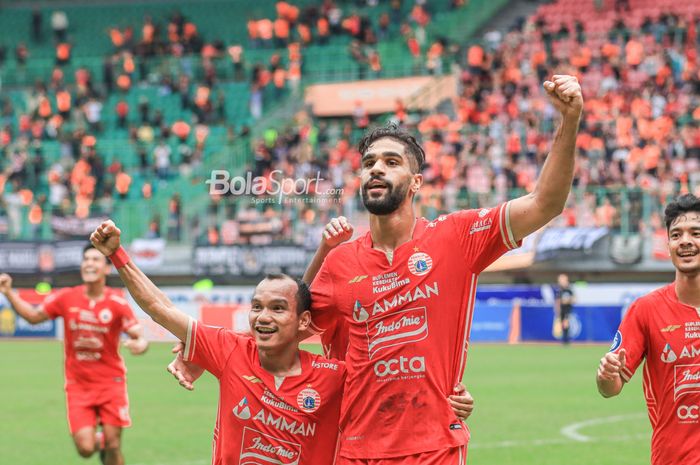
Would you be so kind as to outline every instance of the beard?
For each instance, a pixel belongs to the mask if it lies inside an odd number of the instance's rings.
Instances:
[[[367,184],[377,178],[373,178],[364,185],[361,190],[362,200],[365,207],[371,214],[378,215],[386,215],[392,213],[397,210],[406,197],[409,187],[408,183],[399,186],[395,189],[392,183],[385,180],[381,180],[386,186],[386,192],[380,198],[371,198],[367,190]]]

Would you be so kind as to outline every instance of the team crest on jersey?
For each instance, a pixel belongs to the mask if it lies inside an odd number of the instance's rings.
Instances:
[[[354,321],[359,322],[363,322],[368,319],[369,316],[367,311],[362,306],[359,300],[356,300],[353,310],[353,317]]]
[[[99,320],[104,324],[105,324],[109,323],[112,319],[113,316],[111,311],[109,309],[105,308],[105,309],[101,310],[98,315]]]
[[[299,392],[297,397],[298,407],[303,411],[309,413],[315,412],[319,407],[321,402],[321,398],[318,392],[310,387],[308,387]]]
[[[421,276],[427,274],[431,270],[432,266],[432,258],[427,254],[423,252],[415,252],[408,260],[408,265],[409,271],[413,274],[417,276]]]

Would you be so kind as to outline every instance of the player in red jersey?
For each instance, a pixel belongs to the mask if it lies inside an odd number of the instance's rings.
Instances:
[[[310,322],[310,292],[304,283],[284,275],[269,275],[256,287],[249,315],[252,337],[238,335],[230,330],[206,326],[193,320],[175,307],[165,295],[128,259],[119,258],[120,231],[111,221],[102,224],[91,236],[92,243],[104,254],[113,258],[121,278],[138,304],[159,324],[185,343],[184,358],[210,371],[220,381],[219,406],[214,437],[213,465],[260,464],[296,465],[330,465],[333,461],[337,444],[341,396],[346,372],[344,363],[328,359],[299,350],[299,333],[305,330]]]
[[[606,398],[618,395],[644,360],[643,385],[649,418],[652,426],[651,465],[700,465],[700,198],[687,194],[668,204],[665,211],[665,222],[668,233],[668,247],[676,273],[674,282],[636,300],[627,311],[617,332],[610,352],[601,359],[597,374],[598,390]]]
[[[362,155],[362,199],[370,214],[370,232],[365,236],[330,251],[312,285],[312,326],[320,332],[332,329],[339,335],[348,330],[347,373],[341,417],[341,448],[337,464],[457,464],[465,462],[469,432],[451,409],[447,398],[461,378],[464,369],[478,274],[506,251],[516,247],[521,239],[545,225],[563,210],[573,177],[575,143],[583,102],[580,86],[574,76],[557,76],[543,84],[553,106],[562,114],[562,121],[536,187],[532,193],[492,209],[470,210],[443,216],[432,222],[414,217],[413,200],[423,181],[420,171],[425,154],[413,137],[395,127],[374,130],[359,144]]]
[[[568,196],[573,176],[575,143],[583,102],[579,84],[573,76],[555,76],[543,84],[552,104],[562,114],[562,121],[534,192],[491,209],[461,211],[429,221],[415,217],[413,199],[423,181],[421,170],[425,155],[413,137],[393,126],[372,131],[360,142],[362,199],[370,214],[370,232],[363,237],[337,247],[329,253],[312,285],[313,326],[321,332],[341,317],[349,329],[349,346],[346,360],[348,371],[341,415],[341,445],[338,464],[464,464],[469,434],[465,426],[454,414],[445,399],[461,379],[465,365],[477,277],[487,266],[507,251],[516,247],[521,239],[542,227],[561,212]]]
[[[113,289],[106,286],[106,279],[111,269],[110,264],[101,253],[89,244],[84,250],[80,269],[83,285],[71,288],[65,288],[47,297],[42,305],[35,307],[23,300],[12,288],[12,278],[6,274],[0,275],[0,290],[18,314],[30,323],[35,324],[62,316],[64,321],[65,384],[68,420],[71,434],[78,452],[83,457],[88,458],[99,450],[103,463],[110,465],[120,465],[125,463],[121,450],[121,429],[131,424],[126,384],[126,368],[118,350],[120,334],[125,331],[129,338],[124,344],[135,356],[147,351],[148,343],[142,336],[142,330],[126,300]],[[102,431],[97,433],[97,427],[101,423]]]

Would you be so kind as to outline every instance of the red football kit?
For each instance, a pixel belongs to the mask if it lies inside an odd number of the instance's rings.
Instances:
[[[328,359],[300,350],[301,375],[277,378],[261,367],[257,348],[253,337],[240,335],[226,329],[209,326],[190,320],[184,353],[184,359],[195,363],[213,374],[220,381],[219,404],[213,442],[213,465],[259,464],[264,465],[332,465],[337,447],[339,418],[342,392],[346,372],[344,363]]]
[[[327,256],[312,286],[312,311],[315,330],[336,329],[335,316],[340,316],[347,327],[349,342],[346,360],[348,372],[341,415],[341,457],[355,459],[377,459],[408,456],[450,448],[458,458],[460,447],[468,443],[469,433],[466,427],[455,415],[447,400],[455,385],[461,381],[465,365],[478,274],[507,251],[518,246],[510,231],[507,203],[492,209],[462,211],[440,217],[432,222],[422,219],[417,220],[411,240],[396,249],[391,264],[383,252],[373,249],[370,233],[352,242],[340,245]]]
[[[98,416],[100,423],[124,427],[130,425],[128,397],[126,391],[126,368],[118,350],[120,334],[138,323],[127,301],[114,289],[105,287],[102,300],[90,300],[87,295],[85,285],[63,289],[46,298],[43,304],[43,311],[51,318],[63,317],[64,328],[65,383],[69,424],[72,434],[85,426],[96,426]]]
[[[615,337],[611,351],[617,352],[624,347],[626,351],[626,368],[622,372],[623,379],[629,381],[641,363],[645,361],[643,372],[643,387],[652,429],[651,460],[652,465],[700,465],[700,311],[679,301],[675,289],[675,284],[670,284],[635,301],[628,310]]]

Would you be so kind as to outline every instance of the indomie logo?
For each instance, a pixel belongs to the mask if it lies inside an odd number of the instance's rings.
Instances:
[[[700,365],[695,364],[693,365],[678,365],[674,367],[674,400],[676,400],[683,395],[691,393],[700,393]]]
[[[301,445],[280,439],[250,428],[244,428],[239,463],[244,464],[261,464],[290,465],[298,465],[301,454]]]
[[[369,359],[372,359],[380,350],[399,345],[416,342],[425,339],[428,335],[428,331],[427,312],[425,307],[420,307],[387,314],[367,322],[368,347]]]

